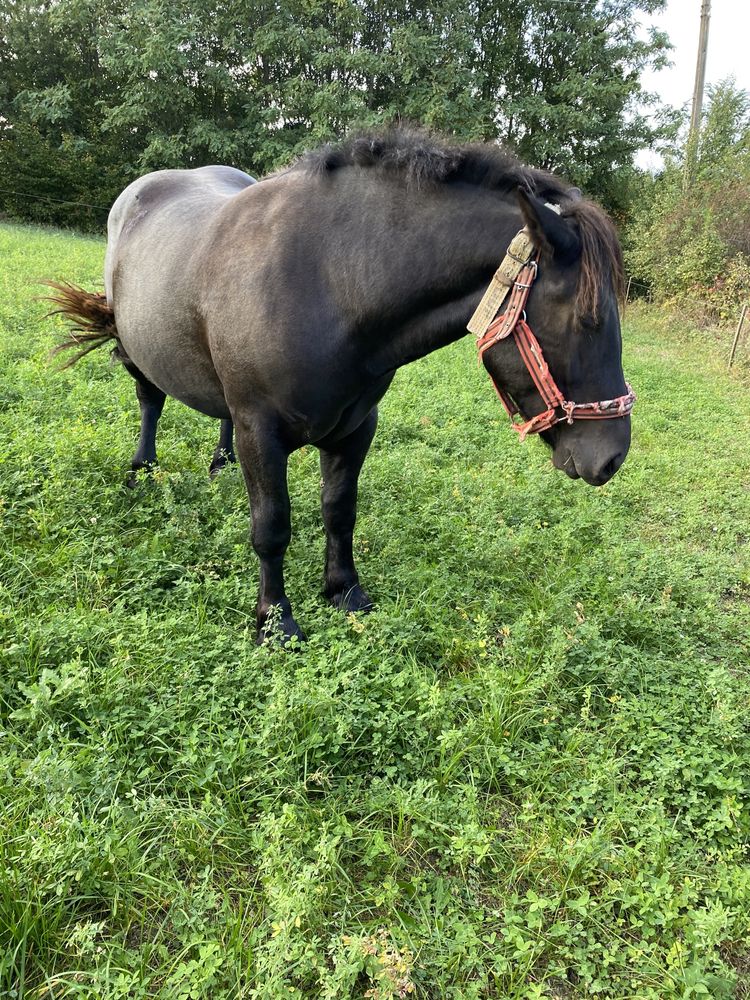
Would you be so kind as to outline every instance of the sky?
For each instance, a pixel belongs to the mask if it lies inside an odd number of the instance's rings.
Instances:
[[[644,21],[644,25],[653,24],[666,31],[673,45],[671,56],[672,66],[658,73],[652,72],[645,73],[642,78],[644,89],[656,93],[663,103],[679,107],[692,101],[699,36],[701,0],[669,0],[666,9],[660,14]],[[706,70],[706,85],[718,82],[733,74],[738,85],[750,92],[750,0],[712,0]],[[662,162],[657,155],[644,150],[636,160],[643,168],[657,168]]]

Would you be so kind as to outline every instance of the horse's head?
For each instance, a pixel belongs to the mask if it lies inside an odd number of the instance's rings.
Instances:
[[[621,364],[621,339],[617,297],[622,285],[622,257],[612,222],[592,203],[583,201],[575,189],[561,215],[534,196],[521,191],[519,197],[523,218],[538,254],[538,273],[526,305],[526,318],[543,351],[550,372],[565,400],[579,404],[615,400],[628,394]],[[612,478],[622,464],[630,445],[630,415],[606,419],[584,419],[596,410],[581,408],[573,422],[561,421],[540,432],[553,451],[553,464],[573,478],[581,478],[591,485],[602,485]],[[483,355],[485,366],[500,390],[514,402],[525,421],[548,410],[512,335],[493,344]]]

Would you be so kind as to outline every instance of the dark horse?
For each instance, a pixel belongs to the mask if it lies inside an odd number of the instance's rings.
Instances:
[[[252,510],[252,542],[261,564],[256,626],[262,639],[271,609],[284,637],[302,637],[284,588],[283,563],[291,532],[286,463],[291,452],[311,442],[319,449],[322,473],[322,514],[327,534],[324,593],[335,606],[350,612],[369,608],[370,599],[360,584],[352,553],[359,473],[375,432],[378,404],[398,368],[465,335],[466,325],[517,231],[525,224],[539,257],[538,278],[525,309],[564,399],[586,403],[624,395],[618,299],[622,282],[621,254],[613,226],[601,210],[554,176],[525,167],[494,145],[450,145],[415,130],[362,135],[308,154],[291,167],[258,183],[241,171],[221,166],[154,172],[134,182],[118,198],[109,216],[104,297],[67,285],[56,285],[58,309],[78,323],[67,345],[87,350],[114,337],[116,354],[134,377],[141,410],[141,435],[133,469],[154,464],[156,426],[167,394],[224,423],[212,470],[232,456],[232,422]],[[615,419],[562,421],[542,430],[557,468],[596,486],[608,481],[624,461],[630,442],[629,409]],[[484,364],[497,385],[528,419],[546,406],[510,336],[483,353]]]

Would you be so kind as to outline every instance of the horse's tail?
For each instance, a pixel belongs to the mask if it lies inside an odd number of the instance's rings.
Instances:
[[[75,354],[62,368],[67,368],[73,365],[85,355],[110,340],[117,338],[117,332],[113,309],[107,302],[106,297],[103,293],[89,292],[79,286],[66,282],[44,281],[56,293],[45,298],[55,306],[50,312],[48,316],[63,315],[71,324],[65,339],[50,351],[53,356],[65,351],[76,350]]]

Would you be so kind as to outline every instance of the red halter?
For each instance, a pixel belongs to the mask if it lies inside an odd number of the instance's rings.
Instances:
[[[548,409],[526,421],[516,422],[513,417],[521,413],[509,395],[499,387],[490,373],[495,390],[522,441],[530,433],[538,433],[564,421],[570,424],[576,419],[612,419],[630,415],[637,396],[626,381],[627,393],[614,399],[587,403],[566,401],[550,372],[539,343],[526,321],[525,306],[538,269],[536,260],[531,260],[523,266],[515,279],[506,310],[492,322],[488,329],[477,341],[480,362],[486,350],[512,333],[522,359]]]

